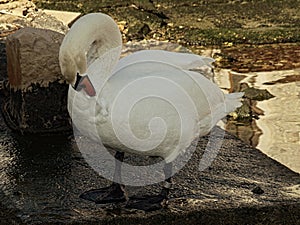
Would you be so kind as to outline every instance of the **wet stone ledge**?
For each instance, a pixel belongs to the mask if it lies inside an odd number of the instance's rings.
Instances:
[[[268,224],[299,224],[300,218],[300,175],[271,159],[256,149],[252,148],[230,134],[226,133],[223,140],[221,128],[215,128],[215,142],[223,142],[213,163],[203,171],[199,171],[199,164],[208,142],[209,136],[202,137],[198,143],[192,143],[197,146],[195,152],[184,168],[175,175],[167,207],[161,210],[147,212],[125,209],[124,204],[115,204],[99,205],[80,199],[79,196],[82,192],[92,188],[105,187],[110,183],[96,173],[83,159],[77,147],[73,138],[38,138],[33,136],[29,138],[12,134],[0,118],[0,207],[1,224]],[[127,187],[130,196],[142,196],[156,194],[160,190],[162,183],[141,187]],[[132,163],[149,163],[149,159],[126,154],[125,162]]]

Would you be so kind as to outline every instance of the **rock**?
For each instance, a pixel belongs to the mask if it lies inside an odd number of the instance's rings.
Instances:
[[[247,88],[240,90],[243,91],[245,93],[244,96],[249,99],[254,100],[261,101],[269,99],[275,97],[275,96],[270,93],[267,89],[259,89],[252,87],[247,87]]]
[[[17,1],[8,1],[0,4],[0,15],[1,13],[0,22],[0,38],[3,38],[21,28],[27,27],[31,27],[48,29],[56,31],[64,34],[68,31],[68,26],[54,16],[53,13],[47,12],[42,11],[44,10],[39,10],[32,1],[24,0]]]
[[[129,39],[143,40],[147,34],[151,32],[151,29],[149,25],[145,23],[138,22],[133,25],[129,27],[128,32],[132,34],[128,36],[131,38]]]
[[[252,191],[255,195],[256,194],[260,195],[264,193],[264,191],[260,186],[256,186],[256,187],[252,189]]]
[[[53,10],[48,10],[44,9],[43,12],[48,15],[55,17],[56,19],[60,21],[67,26],[69,26],[70,27],[75,20],[82,14],[78,12],[73,12]]]
[[[16,1],[0,1],[0,9],[2,13],[9,13],[9,14],[17,16],[22,17],[26,16],[28,13],[33,13],[31,12],[37,11],[37,9],[35,5],[32,1],[24,0],[18,0]]]
[[[71,130],[67,108],[67,94],[68,86],[62,78],[58,60],[59,47],[64,35],[54,31],[34,28],[24,28],[7,37],[6,45],[8,81],[8,87],[6,87],[6,97],[1,105],[6,121],[10,127],[23,133],[49,133],[66,132]]]
[[[68,113],[66,108],[67,100],[66,98],[68,86],[61,80],[58,62],[58,50],[64,34],[68,31],[68,26],[61,21],[50,14],[38,9],[32,1],[22,0],[16,1],[3,1],[0,5],[0,45],[1,62],[0,65],[0,80],[1,108],[6,121],[9,127],[22,133],[58,133],[71,131]],[[7,52],[8,64],[7,69],[8,77],[4,69],[6,66],[6,55],[2,42],[7,38]],[[6,80],[9,76],[9,82]]]
[[[60,44],[64,36],[62,34],[49,30],[30,28],[24,28],[7,37],[6,46],[8,66],[7,64],[9,82],[12,88],[23,90],[28,90],[28,89],[32,83],[37,83],[43,87],[47,87],[49,83],[58,80],[63,83],[60,73],[60,69],[58,59],[58,55]]]

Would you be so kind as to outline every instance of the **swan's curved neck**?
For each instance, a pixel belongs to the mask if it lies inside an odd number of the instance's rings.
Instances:
[[[77,71],[81,74],[86,73],[88,66],[92,64],[94,61],[102,56],[106,53],[114,49],[119,49],[118,52],[122,51],[121,50],[122,44],[122,40],[121,35],[119,29],[117,25],[112,18],[105,14],[99,13],[94,13],[83,16],[79,19],[73,25],[70,30],[65,37],[61,45],[60,55],[61,67],[65,68],[66,74],[66,79],[72,80],[74,81],[75,77],[70,78],[71,75],[66,73],[69,71],[77,70],[71,76],[75,76]]]
[[[103,54],[113,48],[121,46],[122,44],[121,34],[117,25],[112,18],[107,15],[100,13],[93,13],[83,17],[76,23],[71,28],[70,32],[75,31],[74,34],[69,34],[73,36],[72,37],[73,46],[88,54],[91,47],[96,48],[98,54]]]

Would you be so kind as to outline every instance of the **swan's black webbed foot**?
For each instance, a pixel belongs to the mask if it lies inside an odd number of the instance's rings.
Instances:
[[[80,195],[80,198],[90,201],[94,202],[97,204],[102,204],[113,203],[124,202],[127,200],[127,196],[125,191],[124,186],[121,185],[116,183],[111,184],[113,185],[104,188],[98,189],[93,189],[85,192]]]
[[[164,204],[166,200],[160,195],[155,195],[157,196],[152,196],[136,197],[131,197],[127,203],[125,207],[129,209],[136,209],[146,211],[146,212],[158,210],[162,208],[163,208]]]
[[[159,195],[155,195],[139,197],[130,197],[125,207],[131,209],[136,209],[146,211],[146,212],[153,211],[161,209],[167,205],[167,201],[168,197],[169,189],[164,187]]]
[[[93,189],[85,192],[80,195],[80,198],[90,201],[94,202],[97,204],[118,203],[127,201],[128,198],[125,189],[124,185],[118,184],[121,182],[113,182],[112,185],[104,188],[98,189]],[[117,181],[121,181],[121,165],[123,161],[124,157],[124,153],[123,152],[119,152],[117,151],[115,155],[115,170],[114,179]]]
[[[166,163],[164,169],[165,178],[165,182],[163,187],[159,195],[154,196],[134,197],[129,198],[129,199],[126,205],[126,208],[135,209],[146,211],[153,211],[161,209],[167,205],[167,202],[170,189],[172,185],[171,174],[172,176],[172,163]]]

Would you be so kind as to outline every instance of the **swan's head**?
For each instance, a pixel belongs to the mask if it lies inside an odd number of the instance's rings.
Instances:
[[[86,73],[87,67],[87,62],[86,57],[84,53],[79,53],[70,51],[71,48],[67,49],[63,49],[67,47],[68,46],[62,45],[61,45],[59,57],[59,61],[62,75],[67,82],[73,86],[75,85],[77,76],[78,73],[82,75]]]
[[[84,90],[88,96],[95,96],[96,94],[94,87],[89,78],[86,74],[87,67],[87,63],[85,54],[76,54],[76,50],[72,55],[68,50],[64,50],[61,46],[61,49],[59,57],[61,72],[64,78],[67,82],[67,83],[71,84],[74,89],[78,91]]]
[[[65,80],[77,90],[77,84],[81,85],[83,89],[87,92],[85,88],[88,83],[84,84],[83,81],[89,81],[89,79],[82,79],[86,77],[87,67],[92,63],[91,59],[95,60],[110,50],[122,45],[121,35],[117,25],[112,18],[107,15],[100,13],[91,13],[80,18],[74,23],[69,31],[64,38],[61,44],[59,54],[59,61],[62,74]]]

